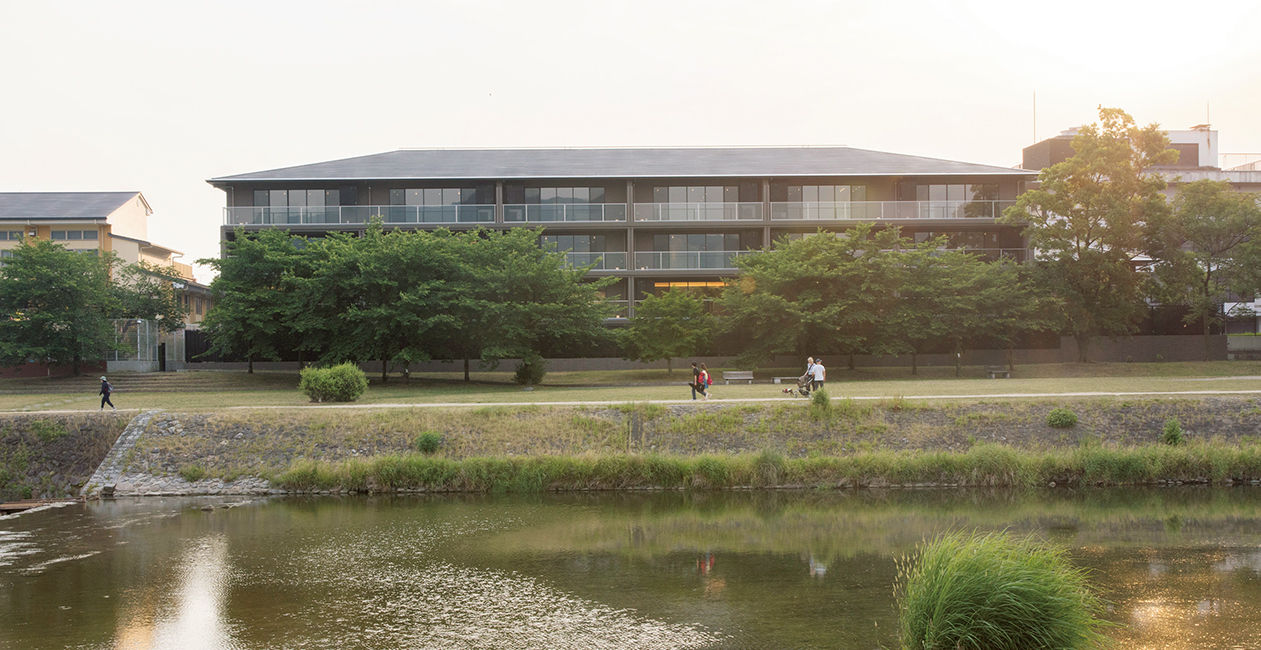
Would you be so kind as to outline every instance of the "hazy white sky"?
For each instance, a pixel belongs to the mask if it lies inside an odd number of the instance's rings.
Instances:
[[[1166,2],[961,0],[940,2],[670,1],[403,2],[399,1],[47,2],[0,0],[0,191],[142,191],[155,209],[149,239],[185,251],[184,262],[216,254],[224,196],[204,182],[207,178],[412,147],[679,146],[707,145],[840,145],[1006,166],[1019,164],[1021,148],[1034,142],[1033,94],[1037,92],[1037,139],[1095,119],[1098,104],[1123,108],[1140,121],[1179,130],[1211,119],[1223,152],[1261,152],[1261,4],[1254,1]]]

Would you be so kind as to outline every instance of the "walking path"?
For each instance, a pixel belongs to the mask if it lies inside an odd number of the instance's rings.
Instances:
[[[537,401],[502,402],[498,401],[342,404],[290,405],[257,405],[221,407],[217,410],[283,410],[306,409],[386,409],[409,408],[446,408],[500,406],[615,406],[629,403],[658,404],[755,403],[795,401],[795,398],[779,396],[768,398],[717,398],[710,400],[675,399],[669,400]],[[1138,391],[1127,392],[1092,391],[1074,392],[943,394],[933,395],[900,395],[903,400],[1017,399],[1038,398],[1107,397],[1162,397],[1197,396],[1261,395],[1261,389],[1251,390]],[[42,414],[71,414],[97,411],[90,408],[73,410],[15,411],[0,411],[0,413]],[[836,396],[832,400],[876,401],[890,399],[894,396]]]

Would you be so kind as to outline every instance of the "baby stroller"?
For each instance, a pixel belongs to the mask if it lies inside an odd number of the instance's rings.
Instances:
[[[797,379],[797,386],[794,388],[786,388],[781,391],[784,393],[802,397],[808,397],[812,388],[812,378],[810,373],[806,373]]]

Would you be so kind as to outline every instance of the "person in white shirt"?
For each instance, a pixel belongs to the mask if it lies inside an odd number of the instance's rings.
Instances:
[[[813,390],[818,390],[823,389],[826,376],[826,369],[821,358],[816,358],[811,368],[813,375]]]

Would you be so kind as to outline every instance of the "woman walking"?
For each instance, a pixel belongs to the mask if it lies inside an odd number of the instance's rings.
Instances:
[[[700,369],[700,374],[698,383],[698,387],[701,393],[704,395],[704,399],[708,400],[710,398],[710,394],[707,389],[712,383],[712,382],[705,363],[701,363],[699,367]]]
[[[102,397],[101,405],[99,410],[103,410],[104,406],[108,403],[113,410],[117,410],[110,398],[113,391],[113,387],[107,380],[105,376],[101,376],[101,387],[99,393]]]

